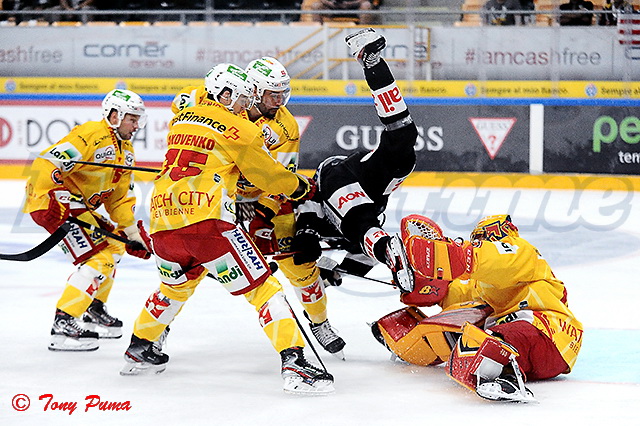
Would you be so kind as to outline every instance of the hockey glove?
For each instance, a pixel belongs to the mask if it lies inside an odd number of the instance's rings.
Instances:
[[[291,245],[291,250],[293,254],[294,265],[298,265],[316,261],[321,256],[322,252],[320,244],[320,236],[316,231],[306,228],[297,231],[295,236],[293,238]]]
[[[335,269],[338,268],[338,263],[334,260],[328,257],[322,256],[317,262],[317,266],[320,271],[320,277],[322,280],[325,287],[330,286],[340,286],[342,283],[342,275]]]
[[[70,197],[70,193],[65,189],[53,189],[48,192],[49,200],[48,209],[31,212],[31,215],[35,223],[45,228],[48,232],[52,233],[62,225],[69,216],[70,211],[69,207]]]
[[[297,189],[291,194],[289,198],[294,201],[304,201],[309,200],[313,198],[317,190],[317,184],[313,178],[309,178],[300,174],[296,174],[299,180],[299,185]]]
[[[144,259],[150,259],[152,252],[152,246],[150,237],[144,227],[142,220],[139,220],[136,225],[132,225],[124,229],[124,235],[133,242],[130,244],[126,244],[126,252],[133,256]]]
[[[256,204],[254,217],[249,224],[249,234],[257,247],[263,255],[268,255],[273,254],[278,251],[278,245],[274,230],[274,225],[271,219],[273,218],[274,214],[272,210],[259,204]]]

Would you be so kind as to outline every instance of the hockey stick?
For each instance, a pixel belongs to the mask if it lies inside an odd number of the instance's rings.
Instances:
[[[328,373],[328,371],[320,356],[303,327],[297,316],[285,296],[284,300],[288,305],[293,317],[295,320],[303,336],[306,341],[321,365],[325,373]]]
[[[70,216],[67,220],[68,222],[73,223],[77,225],[108,237],[131,246],[132,249],[136,250],[140,250],[142,249],[147,250],[142,244],[136,241],[130,240],[127,238],[109,231],[105,229],[103,229],[74,217]]]
[[[158,169],[136,166],[131,166],[115,164],[103,163],[92,162],[88,161],[74,160],[69,159],[69,160],[50,158],[46,157],[48,158],[44,158],[51,161],[58,161],[64,163],[68,163],[70,162],[80,164],[91,165],[103,167],[128,170],[146,172],[154,173],[158,173],[162,170]]]
[[[50,250],[61,241],[62,241],[67,234],[71,226],[69,223],[65,222],[44,241],[35,247],[23,253],[11,254],[0,254],[0,260],[21,261],[29,261],[37,258],[48,252]]]
[[[392,282],[390,282],[364,276],[357,275],[341,269],[337,268],[332,271],[339,272],[337,273],[348,275],[353,277],[375,282],[395,287],[398,287]]]
[[[334,260],[325,256],[323,256],[318,259],[317,264],[318,268],[329,271],[347,275],[362,279],[380,283],[391,286],[396,287],[396,285],[391,282],[376,279],[351,273],[343,269],[338,268],[338,263]]]

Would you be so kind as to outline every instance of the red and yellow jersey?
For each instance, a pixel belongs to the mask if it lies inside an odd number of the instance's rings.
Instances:
[[[262,116],[255,123],[262,131],[265,146],[276,160],[294,173],[298,168],[300,145],[300,137],[298,124],[294,117],[285,106],[281,106],[273,119]],[[270,195],[258,189],[249,179],[241,178],[239,182],[239,188],[238,193],[243,199],[254,200],[258,199],[260,203],[268,207],[272,210],[277,213],[281,204],[284,200],[280,197]]]
[[[298,186],[299,182],[296,176],[277,162],[265,149],[261,131],[255,124],[230,112],[221,104],[205,99],[198,105],[184,109],[171,120],[167,140],[168,148],[161,173],[156,177],[151,204],[151,232],[176,229],[208,219],[219,219],[235,223],[235,200],[240,172],[259,188],[273,194],[292,194]]]
[[[450,285],[448,295],[443,301],[443,307],[459,302],[474,300],[487,302],[495,311],[487,320],[486,327],[498,324],[518,320],[526,320],[533,324],[552,340],[569,366],[573,368],[582,342],[583,326],[568,308],[565,285],[555,277],[550,267],[535,247],[523,238],[508,236],[499,241],[482,241],[474,250],[475,265],[469,281],[454,280]]]
[[[72,195],[72,200],[81,202],[90,210],[95,210],[103,204],[111,219],[121,228],[127,227],[134,224],[135,199],[132,189],[132,172],[127,170],[67,162],[63,160],[78,160],[105,164],[134,165],[135,161],[134,148],[129,140],[121,141],[116,138],[115,132],[105,120],[88,122],[77,126],[66,136],[57,143],[41,152],[40,156],[33,162],[27,184],[27,195],[24,212],[29,213],[48,208],[49,202],[48,191],[65,187]]]
[[[200,104],[203,100],[207,98],[208,93],[204,85],[197,86],[186,86],[177,93],[172,102],[171,109],[174,114],[176,114],[186,108],[195,106]]]

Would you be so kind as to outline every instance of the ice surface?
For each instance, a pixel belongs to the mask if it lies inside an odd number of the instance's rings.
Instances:
[[[0,261],[0,314],[2,343],[0,347],[0,425],[62,424],[107,425],[211,424],[216,425],[338,425],[475,424],[556,425],[640,425],[636,411],[640,396],[640,316],[638,306],[640,298],[640,194],[632,192],[430,188],[403,188],[392,197],[387,213],[387,229],[394,232],[403,214],[424,213],[439,221],[449,236],[467,236],[477,220],[487,214],[510,212],[522,235],[536,245],[567,286],[571,308],[586,327],[582,350],[573,373],[553,380],[528,384],[540,404],[514,405],[486,402],[447,378],[441,367],[422,367],[390,362],[389,354],[370,334],[367,323],[401,307],[395,289],[375,282],[346,277],[341,287],[328,289],[330,319],[347,343],[344,363],[321,350],[320,355],[335,379],[336,394],[324,397],[297,397],[284,394],[281,388],[280,361],[259,327],[256,312],[242,297],[232,297],[213,280],[204,280],[172,325],[166,352],[172,357],[165,372],[152,377],[122,377],[118,374],[133,323],[147,297],[158,285],[152,261],[124,257],[107,308],[125,322],[123,339],[101,341],[100,350],[88,353],[57,353],[46,350],[55,304],[73,267],[57,248],[31,263]],[[24,252],[43,240],[47,234],[19,211],[23,196],[21,181],[0,181],[0,253]],[[86,396],[98,395],[101,401],[130,402],[129,411],[107,412],[93,408],[85,412]],[[11,407],[15,394],[30,397],[29,410],[18,412]],[[140,217],[145,219],[149,185],[139,186]],[[53,403],[77,402],[74,413],[52,409]],[[299,318],[302,311],[286,281],[285,290]],[[388,279],[383,266],[375,268],[371,277]],[[19,395],[15,403],[24,407],[25,400]],[[45,411],[48,399],[47,393],[54,397]],[[314,360],[312,352],[307,349],[307,358]]]

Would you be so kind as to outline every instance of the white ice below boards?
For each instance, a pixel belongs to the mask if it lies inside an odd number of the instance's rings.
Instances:
[[[256,314],[243,298],[231,296],[213,280],[202,284],[172,325],[164,351],[171,356],[165,372],[159,375],[124,377],[119,375],[129,338],[101,340],[99,350],[80,354],[47,351],[54,307],[72,267],[58,248],[31,262],[0,261],[3,335],[4,344],[0,346],[0,424],[5,425],[147,425],[168,424],[281,425],[294,420],[307,425],[381,425],[479,423],[495,421],[517,425],[637,425],[640,373],[637,363],[640,346],[640,284],[640,194],[538,190],[402,188],[391,197],[385,228],[394,233],[403,214],[424,213],[442,224],[446,235],[466,237],[479,217],[509,210],[522,235],[538,247],[568,289],[570,307],[585,326],[584,344],[573,373],[553,380],[527,383],[539,404],[508,404],[485,401],[448,379],[441,367],[422,367],[390,362],[388,353],[372,336],[366,324],[400,307],[396,290],[378,283],[345,277],[342,286],[328,288],[330,321],[346,342],[344,362],[319,349],[324,362],[335,378],[335,393],[320,398],[302,397],[283,393],[279,358],[257,325]],[[108,304],[110,312],[124,322],[123,336],[130,336],[133,322],[147,297],[158,284],[153,261],[124,257]],[[20,212],[24,183],[20,181],[0,181],[0,253],[22,252],[42,241],[47,235]],[[373,271],[371,277],[389,279],[388,269],[381,265]],[[138,186],[138,200],[146,200],[147,187]],[[279,274],[290,300],[295,300],[292,289]],[[148,222],[144,214],[149,205],[138,206],[138,216]],[[306,350],[307,359],[315,362],[313,352]],[[300,308],[292,304],[301,319]]]

